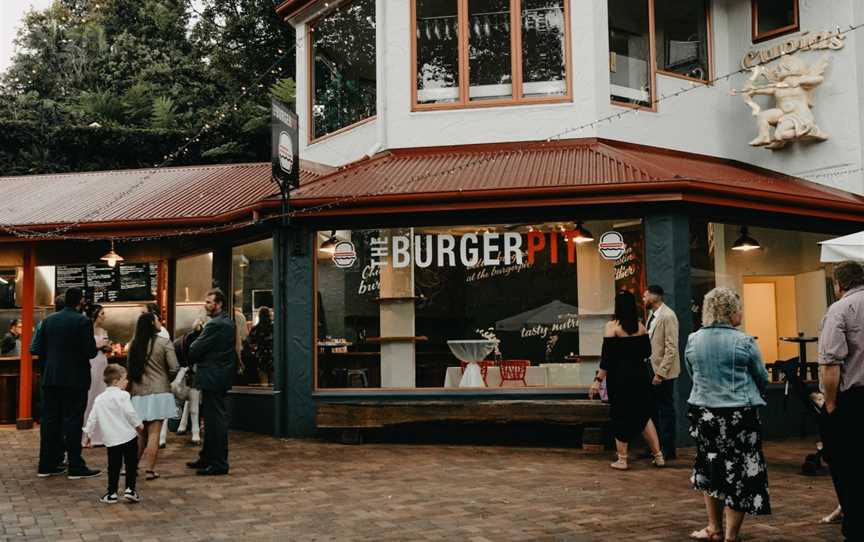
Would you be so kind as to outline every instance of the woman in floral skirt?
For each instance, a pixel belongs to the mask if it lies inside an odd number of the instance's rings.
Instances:
[[[735,328],[742,320],[742,307],[739,295],[728,288],[715,288],[705,296],[703,307],[703,328],[690,335],[685,352],[685,365],[694,382],[689,399],[690,434],[696,442],[697,454],[691,480],[695,489],[703,491],[709,525],[690,534],[690,538],[696,540],[736,542],[745,514],[758,515],[770,514],[767,472],[761,441],[761,423],[757,408],[766,404],[762,396],[768,381],[768,374],[754,339]]]

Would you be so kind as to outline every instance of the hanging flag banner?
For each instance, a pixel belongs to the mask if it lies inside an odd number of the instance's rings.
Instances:
[[[291,189],[299,187],[299,151],[298,120],[297,116],[287,105],[276,99],[272,99],[271,146],[272,177],[283,189]]]

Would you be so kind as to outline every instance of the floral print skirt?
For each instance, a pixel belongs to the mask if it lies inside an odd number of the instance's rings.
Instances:
[[[690,434],[697,444],[697,453],[691,481],[694,488],[722,501],[730,509],[753,515],[766,515],[771,513],[766,465],[761,442],[761,423],[757,408],[753,407],[731,408],[710,408],[691,405],[689,410]]]

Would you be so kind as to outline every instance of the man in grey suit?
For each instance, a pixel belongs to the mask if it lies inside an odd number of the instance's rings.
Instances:
[[[188,355],[189,361],[195,364],[195,386],[202,392],[201,413],[206,421],[202,448],[197,461],[187,463],[188,467],[197,469],[196,473],[200,475],[221,475],[228,474],[228,427],[227,394],[231,387],[236,370],[237,358],[235,347],[236,337],[234,323],[224,308],[225,297],[222,291],[217,288],[207,293],[205,300],[205,309],[210,319],[204,327],[201,333],[189,346]]]
[[[674,384],[680,373],[680,359],[678,345],[679,323],[675,312],[663,302],[664,289],[657,285],[650,285],[644,293],[643,298],[645,306],[650,312],[646,328],[650,337],[652,350],[651,363],[654,376],[652,381],[654,392],[656,410],[653,417],[664,456],[667,460],[676,458],[675,442],[676,438],[676,417],[674,399]]]
[[[30,345],[30,353],[39,356],[42,367],[42,405],[40,431],[41,438],[38,476],[43,478],[62,474],[66,471],[58,462],[65,450],[68,460],[68,479],[79,479],[97,476],[101,471],[87,468],[81,453],[83,419],[91,380],[90,369],[90,359],[96,356],[97,351],[92,324],[81,312],[84,302],[82,289],[70,288],[65,293],[65,307],[42,321]]]

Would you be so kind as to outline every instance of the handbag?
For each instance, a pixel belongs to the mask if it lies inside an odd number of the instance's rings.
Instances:
[[[188,367],[181,367],[170,385],[170,389],[177,400],[182,401],[188,400],[189,394],[189,387],[186,381],[186,374],[188,370]]]

